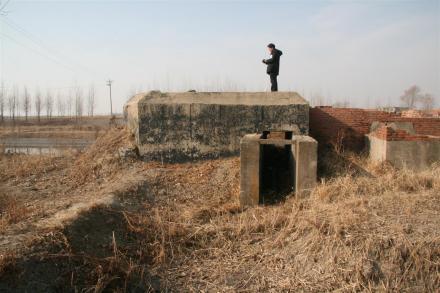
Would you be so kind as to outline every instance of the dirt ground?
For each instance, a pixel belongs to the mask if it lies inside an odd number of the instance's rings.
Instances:
[[[132,149],[132,139],[123,128],[112,128],[81,154],[67,154],[63,157],[15,155],[0,155],[0,292],[194,292],[274,292],[373,291],[436,292],[440,285],[440,166],[421,173],[370,164],[364,157],[347,154],[321,153],[320,183],[310,196],[290,196],[280,203],[241,210],[238,205],[239,183],[239,157],[179,164],[163,164],[156,162],[144,162],[132,154],[122,153],[121,148]]]

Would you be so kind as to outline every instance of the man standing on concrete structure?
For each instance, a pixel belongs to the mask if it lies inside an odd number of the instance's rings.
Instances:
[[[271,59],[263,59],[262,62],[267,65],[267,72],[270,76],[271,86],[271,91],[274,92],[278,91],[278,88],[277,77],[279,73],[279,68],[280,56],[282,55],[282,51],[275,48],[275,44],[271,43],[267,46],[271,55]]]

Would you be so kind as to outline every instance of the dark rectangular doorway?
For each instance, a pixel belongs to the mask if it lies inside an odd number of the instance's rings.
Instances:
[[[295,181],[294,183],[295,173],[295,163],[292,151],[292,144],[284,145],[261,144],[260,149],[260,193],[259,202],[262,204],[272,204],[281,201],[289,194],[294,191]]]

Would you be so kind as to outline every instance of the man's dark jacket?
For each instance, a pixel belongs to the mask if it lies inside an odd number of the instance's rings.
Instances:
[[[267,64],[267,74],[272,75],[278,75],[279,73],[279,68],[280,56],[282,55],[282,51],[275,48],[274,48],[271,54],[273,56],[269,59],[265,60],[265,64]]]

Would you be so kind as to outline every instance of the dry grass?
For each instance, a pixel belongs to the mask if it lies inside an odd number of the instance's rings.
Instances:
[[[37,176],[41,177],[46,175],[52,171],[59,170],[66,167],[66,162],[69,160],[65,158],[60,158],[48,155],[34,156],[29,156],[21,154],[5,155],[2,153],[0,153],[0,181],[13,180],[18,180],[30,177],[31,176]],[[66,153],[67,157],[69,155]]]
[[[118,208],[98,208],[84,215],[61,231],[52,232],[33,244],[32,270],[21,264],[23,278],[33,279],[30,271],[36,271],[59,288],[66,290],[86,290],[98,292],[160,291],[269,292],[296,291],[310,292],[341,291],[435,292],[440,286],[440,170],[438,166],[416,174],[408,170],[395,170],[389,165],[371,165],[365,157],[351,154],[327,154],[320,168],[321,182],[309,196],[292,196],[278,204],[240,210],[237,199],[239,188],[239,158],[232,158],[187,164],[159,165],[148,163],[121,163],[115,152],[130,139],[126,133],[110,133],[76,160],[73,166],[66,168],[68,178],[83,182],[112,178],[114,172],[136,167],[145,177],[144,184],[120,195],[122,201],[132,203]],[[60,269],[52,274],[63,276],[55,283],[47,272],[47,263]]]
[[[12,252],[8,252],[10,253],[2,254],[0,256],[0,275],[4,275],[8,273],[14,272],[14,268],[16,263],[16,257],[14,253]]]
[[[323,181],[309,197],[301,198],[293,197],[278,205],[253,208],[240,212],[232,197],[221,192],[203,196],[203,200],[168,202],[158,206],[147,206],[147,212],[127,215],[128,228],[134,233],[140,235],[143,251],[151,261],[152,271],[161,276],[164,288],[173,288],[177,290],[250,291],[276,291],[297,288],[306,291],[330,291],[334,290],[351,291],[433,291],[440,286],[440,240],[438,211],[440,207],[439,196],[440,172],[437,167],[422,173],[416,173],[406,170],[395,170],[387,166],[371,166],[371,176],[350,175]],[[231,171],[232,186],[237,185],[236,176],[237,167]],[[169,175],[162,184],[168,185],[175,180]],[[189,171],[188,177],[200,173]]]
[[[429,170],[417,173],[411,170],[406,169],[400,170],[396,170],[388,166],[381,166],[385,169],[375,169],[371,170],[371,176],[354,176],[350,174],[329,179],[327,182],[324,178],[322,183],[314,191],[312,196],[321,201],[328,202],[339,201],[353,196],[362,197],[374,195],[379,196],[389,192],[396,193],[404,192],[408,193],[413,192],[422,192],[428,190],[432,190],[440,192],[440,166],[434,166]]]
[[[5,194],[1,189],[0,192],[0,234],[11,224],[17,223],[26,218],[30,211],[23,203],[18,201],[17,199],[10,195]]]
[[[111,176],[111,174],[117,171],[120,166],[121,161],[117,151],[120,147],[132,145],[133,137],[126,131],[121,131],[123,128],[112,128],[103,135],[99,137],[94,144],[87,149],[87,151],[80,155],[78,159],[74,163],[69,172],[69,178],[74,184],[79,185],[89,181],[96,180]]]

